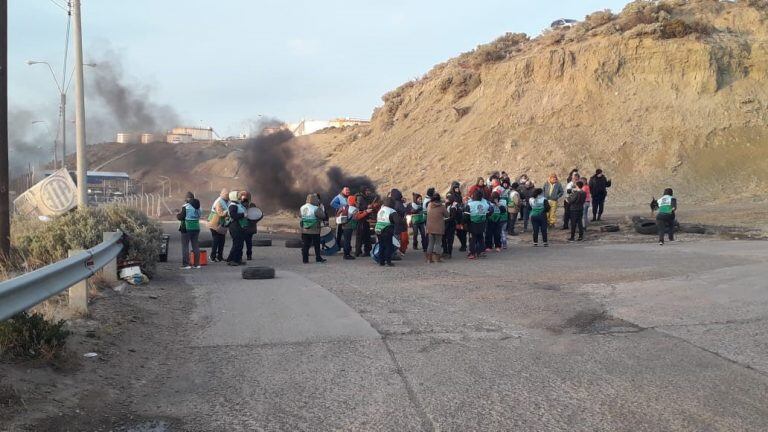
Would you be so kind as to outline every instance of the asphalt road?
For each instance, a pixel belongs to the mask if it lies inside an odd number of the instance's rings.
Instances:
[[[458,257],[443,264],[426,265],[421,254],[412,251],[394,268],[379,268],[369,258],[348,262],[333,256],[326,265],[300,263],[299,252],[276,241],[273,247],[257,248],[255,263],[277,267],[277,279],[265,281],[241,280],[238,269],[215,263],[201,270],[178,272],[178,261],[163,265],[163,274],[151,287],[188,303],[189,307],[168,306],[169,321],[145,342],[162,345],[163,357],[151,374],[140,369],[119,398],[137,420],[121,430],[238,431],[352,430],[357,431],[669,431],[768,431],[768,242],[684,241],[661,247],[655,244],[554,243],[551,248],[531,248],[526,238],[515,238],[510,250],[477,262]],[[179,255],[174,241],[171,257]]]

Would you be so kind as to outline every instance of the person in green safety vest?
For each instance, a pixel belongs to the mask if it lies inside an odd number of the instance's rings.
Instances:
[[[387,265],[393,268],[392,258],[395,252],[393,238],[395,231],[395,226],[402,223],[402,218],[395,209],[396,203],[395,198],[389,197],[384,200],[382,207],[377,213],[375,229],[378,238],[379,248],[379,253],[378,264],[381,266]]]
[[[664,235],[667,234],[669,241],[674,241],[675,213],[677,209],[677,199],[674,197],[672,188],[668,188],[664,190],[664,195],[655,202],[655,205],[652,204],[652,208],[658,210],[656,218],[659,240],[659,245],[664,245]]]
[[[326,211],[317,194],[313,193],[307,195],[306,203],[300,208],[300,220],[302,244],[302,262],[306,264],[309,262],[309,251],[310,247],[314,248],[316,263],[324,263],[327,261],[322,257],[320,243],[320,234],[322,223],[328,219]]]
[[[413,201],[407,208],[407,212],[411,217],[411,221],[413,241],[413,250],[419,250],[419,239],[421,239],[423,249],[426,253],[427,245],[427,237],[425,228],[426,224],[426,207],[423,201],[423,197],[417,193],[413,193]]]
[[[182,247],[182,264],[181,269],[191,269],[189,257],[190,251],[190,244],[193,254],[193,265],[195,269],[200,268],[200,253],[199,244],[200,222],[201,213],[199,200],[197,200],[192,192],[187,192],[185,202],[176,218],[180,221],[180,227]]]

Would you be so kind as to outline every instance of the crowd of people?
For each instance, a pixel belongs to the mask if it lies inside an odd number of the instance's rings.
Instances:
[[[466,252],[469,259],[484,258],[489,251],[499,252],[508,248],[508,236],[518,235],[518,221],[525,233],[531,228],[534,246],[548,246],[548,231],[558,224],[557,209],[563,205],[562,230],[570,230],[569,241],[583,241],[586,227],[590,221],[601,221],[605,201],[611,182],[599,168],[589,179],[582,177],[578,169],[572,169],[564,187],[556,173],[552,173],[540,188],[525,174],[513,181],[506,172],[494,173],[487,179],[481,177],[466,189],[458,182],[453,182],[443,196],[433,188],[429,188],[424,196],[413,192],[411,202],[407,201],[400,190],[392,189],[383,199],[367,186],[353,194],[349,187],[344,187],[330,203],[331,210],[327,211],[316,194],[310,194],[300,210],[303,242],[302,254],[303,262],[308,263],[308,250],[314,246],[317,262],[325,262],[320,253],[320,227],[334,215],[337,228],[336,243],[340,245],[345,261],[372,254],[379,265],[392,266],[398,248],[403,254],[411,243],[414,250],[423,250],[426,262],[440,262],[453,257],[455,239],[459,240],[459,252]],[[352,246],[354,236],[354,254]]]
[[[549,247],[548,232],[558,225],[558,209],[562,206],[561,229],[569,232],[568,242],[583,241],[588,223],[601,220],[611,180],[599,168],[588,179],[575,168],[568,175],[564,186],[555,172],[539,187],[525,174],[513,181],[506,172],[494,173],[487,179],[480,177],[465,189],[455,180],[442,196],[434,187],[428,188],[425,195],[413,193],[409,203],[399,189],[393,189],[383,198],[370,187],[364,187],[354,193],[349,187],[344,187],[330,203],[328,211],[317,193],[309,194],[300,210],[301,254],[303,263],[308,263],[311,248],[318,263],[328,262],[323,256],[321,232],[334,215],[337,229],[335,241],[343,253],[343,260],[353,260],[362,256],[372,256],[380,266],[394,266],[393,261],[412,244],[413,249],[423,251],[426,263],[440,262],[453,257],[455,240],[459,242],[458,252],[466,252],[469,260],[486,257],[488,252],[500,252],[508,248],[508,237],[531,231],[533,247]],[[257,232],[257,220],[247,215],[254,206],[249,192],[224,190],[212,205],[207,223],[213,239],[210,260],[236,266],[245,264],[243,255],[252,260],[253,235]],[[178,215],[182,242],[182,269],[200,268],[199,235],[202,215],[200,201],[190,191]],[[661,199],[652,202],[652,208],[658,211],[659,243],[663,246],[665,233],[672,241],[677,200],[668,188]],[[233,241],[226,259],[224,254],[227,232]]]

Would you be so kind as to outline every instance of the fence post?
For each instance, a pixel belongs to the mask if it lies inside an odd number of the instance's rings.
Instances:
[[[68,304],[70,312],[74,315],[87,316],[88,312],[87,283],[87,278],[68,288]],[[69,250],[67,255],[70,257],[74,256],[83,252],[85,250],[79,249]]]
[[[101,272],[104,279],[108,282],[118,282],[117,271],[117,257],[115,259],[109,262],[102,268]],[[103,241],[105,242],[116,234],[116,232],[103,232]]]

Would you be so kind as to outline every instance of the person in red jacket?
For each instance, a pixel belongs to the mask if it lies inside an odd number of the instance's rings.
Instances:
[[[468,192],[468,196],[473,197],[475,191],[479,190],[482,192],[483,196],[486,200],[490,200],[491,196],[491,189],[486,185],[485,181],[482,177],[478,177],[477,181],[474,185],[470,187]]]

